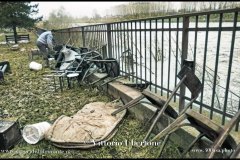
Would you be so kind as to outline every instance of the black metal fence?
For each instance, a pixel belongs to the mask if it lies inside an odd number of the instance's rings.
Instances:
[[[176,76],[182,66],[184,59],[194,60],[195,64],[194,71],[204,86],[202,91],[198,98],[194,103],[194,107],[198,109],[200,113],[205,112],[212,119],[219,117],[223,125],[226,123],[227,119],[232,117],[240,108],[240,34],[239,13],[240,9],[235,9],[221,10],[197,13],[142,19],[95,25],[78,27],[58,30],[56,38],[58,42],[63,44],[68,42],[70,44],[81,47],[88,47],[98,49],[106,57],[112,57],[117,59],[120,64],[122,74],[130,74],[130,80],[137,83],[142,83],[146,82],[150,83],[150,90],[163,96],[168,97],[179,80]],[[189,101],[191,97],[190,92],[183,86],[174,98],[174,101],[179,101],[179,110],[183,109],[185,101]],[[238,122],[235,129],[238,129]]]

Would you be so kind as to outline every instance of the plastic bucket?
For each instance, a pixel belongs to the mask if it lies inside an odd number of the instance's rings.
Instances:
[[[29,68],[33,70],[37,70],[37,71],[42,69],[42,64],[40,64],[36,62],[32,61],[29,65]]]
[[[47,131],[51,126],[51,124],[47,122],[41,122],[39,123],[28,125],[25,126],[22,132],[23,139],[28,143],[31,144],[35,144],[37,143],[44,138],[44,136]]]

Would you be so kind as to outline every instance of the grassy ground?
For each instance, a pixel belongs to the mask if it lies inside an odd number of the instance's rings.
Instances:
[[[4,83],[0,84],[0,115],[4,114],[8,116],[4,119],[17,119],[22,127],[28,124],[36,123],[44,121],[48,121],[52,122],[61,115],[72,115],[82,108],[86,104],[92,102],[101,101],[105,102],[112,101],[111,97],[95,89],[89,89],[89,86],[76,87],[72,89],[68,89],[65,87],[62,93],[59,91],[55,92],[50,90],[43,78],[46,73],[45,72],[50,70],[43,67],[43,70],[37,72],[29,70],[29,64],[28,53],[30,53],[31,48],[36,48],[35,43],[36,38],[32,33],[31,38],[31,42],[27,44],[19,44],[21,50],[17,51],[13,51],[5,44],[0,45],[0,61],[9,61],[13,73],[5,75],[5,79]],[[146,130],[143,130],[143,124],[131,115],[126,115],[126,116],[121,124],[117,133],[110,142],[119,142],[118,145],[106,145],[86,150],[72,149],[60,149],[52,145],[51,142],[44,140],[35,145],[31,145],[27,143],[22,139],[14,148],[7,153],[1,153],[0,158],[156,158],[160,146],[151,146],[151,145],[144,147],[133,144],[130,141],[141,142],[146,134]],[[169,145],[163,154],[163,157],[172,158],[177,158],[178,156],[175,146]],[[38,63],[42,63],[41,57],[34,57]],[[3,35],[0,40],[4,40]]]

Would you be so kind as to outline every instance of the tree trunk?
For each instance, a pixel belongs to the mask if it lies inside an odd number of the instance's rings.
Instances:
[[[14,34],[15,44],[19,43],[18,42],[17,39],[17,35],[16,26],[14,24],[13,28]]]

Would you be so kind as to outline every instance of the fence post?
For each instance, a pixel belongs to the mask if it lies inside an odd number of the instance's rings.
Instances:
[[[107,37],[108,51],[108,55],[110,59],[112,56],[112,46],[111,33],[111,28],[110,24],[107,24]]]
[[[85,40],[85,36],[84,27],[80,27],[82,28],[82,43],[83,47],[86,47]]]
[[[187,60],[188,50],[188,35],[189,21],[189,17],[187,16],[183,16],[183,25],[182,42],[182,47],[181,64],[181,68],[183,67],[184,61],[186,58]],[[185,92],[186,88],[185,85],[181,85],[180,89],[179,106],[179,112],[180,112],[184,109],[185,103],[185,98],[184,100]]]

